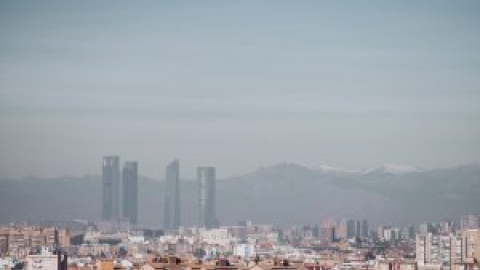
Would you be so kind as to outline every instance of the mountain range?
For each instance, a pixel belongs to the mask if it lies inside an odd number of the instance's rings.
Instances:
[[[253,173],[217,180],[217,216],[222,224],[234,224],[242,220],[252,220],[256,222],[284,225],[297,224],[317,224],[327,219],[350,218],[365,218],[374,223],[393,224],[406,224],[447,219],[458,220],[459,216],[466,213],[480,214],[480,164],[472,164],[452,168],[428,170],[403,166],[386,166],[376,169],[363,171],[341,170],[325,166],[310,168],[289,163],[282,163],[267,167],[260,168]],[[101,212],[101,175],[88,175],[80,177],[67,176],[49,179],[31,177],[20,179],[0,179],[0,224],[22,221],[42,221],[46,220],[63,221],[78,219],[99,220]],[[139,223],[148,226],[161,227],[163,214],[164,182],[139,176]],[[181,213],[183,225],[193,225],[197,219],[196,209],[196,181],[184,178],[181,182]]]

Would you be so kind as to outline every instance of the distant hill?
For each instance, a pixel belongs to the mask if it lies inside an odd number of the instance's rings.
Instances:
[[[312,169],[292,164],[283,163],[260,169],[252,173],[227,179],[219,179],[217,185],[217,210],[219,220],[225,224],[234,224],[238,221],[248,219],[260,222],[280,224],[300,224],[317,223],[326,218],[350,217],[355,218],[366,218],[374,222],[388,222],[405,224],[427,220],[456,219],[463,213],[480,213],[480,165],[476,164],[447,169],[427,170],[407,170],[403,167],[399,170],[380,168],[363,172],[332,170]],[[21,179],[0,179],[0,224],[15,221],[67,220],[78,219],[99,220],[101,207],[101,176],[85,176],[83,177],[63,177],[52,179],[29,178]],[[141,177],[139,183],[139,219],[142,224],[161,227],[163,214],[163,182]],[[182,195],[182,221],[189,226],[197,220],[196,208],[196,182],[192,180],[184,180],[181,185]]]

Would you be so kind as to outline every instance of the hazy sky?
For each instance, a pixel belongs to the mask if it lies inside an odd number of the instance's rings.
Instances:
[[[349,168],[368,168],[388,163],[420,165],[427,168],[451,166],[480,161],[480,1],[128,1],[0,1],[0,176],[8,177],[100,174],[102,155],[117,154],[128,160],[138,160],[140,174],[163,179],[166,163],[175,158],[180,159],[182,176],[192,177],[196,166],[215,165],[220,177],[248,172],[258,167],[285,161],[311,166],[323,164]]]

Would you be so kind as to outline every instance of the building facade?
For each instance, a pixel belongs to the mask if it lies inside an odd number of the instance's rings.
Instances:
[[[9,256],[17,258],[27,256],[27,251],[32,248],[45,247],[53,247],[56,245],[55,240],[55,228],[46,228],[31,226],[5,226],[0,228],[0,257]],[[70,229],[58,229],[58,245],[61,247],[70,247]]]
[[[462,261],[462,251],[463,253],[462,245],[463,241],[459,236],[452,234],[445,235],[439,234],[433,234],[429,232],[425,234],[418,234],[416,237],[416,259],[419,269],[426,269],[434,267],[444,270],[459,270],[458,266]]]
[[[178,229],[181,224],[180,211],[180,194],[179,171],[179,160],[174,160],[167,166],[166,171],[166,183],[165,192],[164,215],[164,229]]]
[[[476,229],[480,227],[480,217],[476,215],[470,214],[466,215],[462,215],[461,218],[461,230],[465,230]]]
[[[213,228],[219,226],[216,217],[216,176],[214,167],[198,167],[197,170],[198,196],[198,216],[199,214],[198,225],[200,227]]]
[[[123,190],[122,209],[123,217],[128,220],[132,224],[137,224],[138,220],[138,163],[133,161],[129,161],[124,163],[122,172]]]
[[[51,254],[37,254],[33,255],[28,255],[26,258],[26,270],[61,270],[58,267],[57,255]]]
[[[462,247],[462,263],[470,269],[480,269],[480,229],[470,229],[466,230],[461,232]]]
[[[120,216],[120,156],[106,156],[103,158],[102,175],[102,216],[103,220],[118,220]]]

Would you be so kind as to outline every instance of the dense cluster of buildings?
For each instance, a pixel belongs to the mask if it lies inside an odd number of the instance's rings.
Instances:
[[[122,223],[127,223],[133,225],[138,224],[138,163],[134,161],[128,161],[124,162],[122,171],[120,168],[120,156],[103,156],[102,177],[102,218],[104,222],[109,222],[111,226],[118,226],[122,227]],[[216,216],[216,172],[214,167],[197,167],[198,199],[198,218],[197,226],[202,227],[211,228],[218,227],[219,223]],[[180,186],[180,168],[178,160],[174,160],[166,167],[166,181],[164,199],[164,229],[178,229],[181,225]]]
[[[150,270],[154,269],[255,270],[272,270],[293,269],[324,270],[328,269],[341,270],[353,269],[364,270],[480,270],[480,228],[477,216],[473,215],[462,216],[460,223],[448,221],[436,223],[423,223],[417,226],[396,227],[380,225],[374,228],[365,220],[346,219],[326,221],[319,225],[281,227],[272,225],[255,224],[249,221],[241,222],[233,226],[223,226],[214,228],[198,227],[186,228],[180,225],[177,229],[159,230],[147,229],[138,227],[114,228],[98,223],[79,221],[59,225],[57,228],[20,225],[11,225],[0,228],[0,269],[62,270],[87,269],[108,270],[135,269]],[[208,172],[198,171],[206,175],[200,177],[209,177]]]
[[[48,228],[35,226],[12,225],[12,226],[0,227],[0,255],[7,255],[19,258],[27,256],[31,248],[42,247],[52,247],[56,245],[55,240],[58,239],[59,245],[67,247],[71,245],[70,242],[71,237],[69,228],[55,230],[57,229],[49,227]]]
[[[198,221],[195,227],[182,227],[180,197],[180,163],[177,159],[167,165],[164,200],[164,225],[162,229],[143,228],[138,224],[138,163],[134,161],[125,161],[121,169],[120,156],[104,156],[102,170],[102,222],[76,221],[40,226],[24,224],[11,224],[0,228],[0,270],[13,269],[42,270],[75,270],[80,269],[111,270],[261,270],[351,270],[480,270],[480,217],[476,215],[462,215],[459,222],[446,221],[399,227],[382,225],[373,227],[366,219],[330,219],[315,225],[281,227],[244,221],[232,226],[220,226],[216,214],[216,173],[214,167],[197,167],[197,193]]]
[[[429,228],[428,224],[422,224],[420,231],[416,236],[416,260],[418,265],[426,269],[433,269],[456,270],[462,269],[461,266],[478,267],[480,260],[480,242],[479,217],[474,215],[465,215],[461,217],[461,229],[456,232],[453,223],[443,223],[441,228],[436,230]]]

